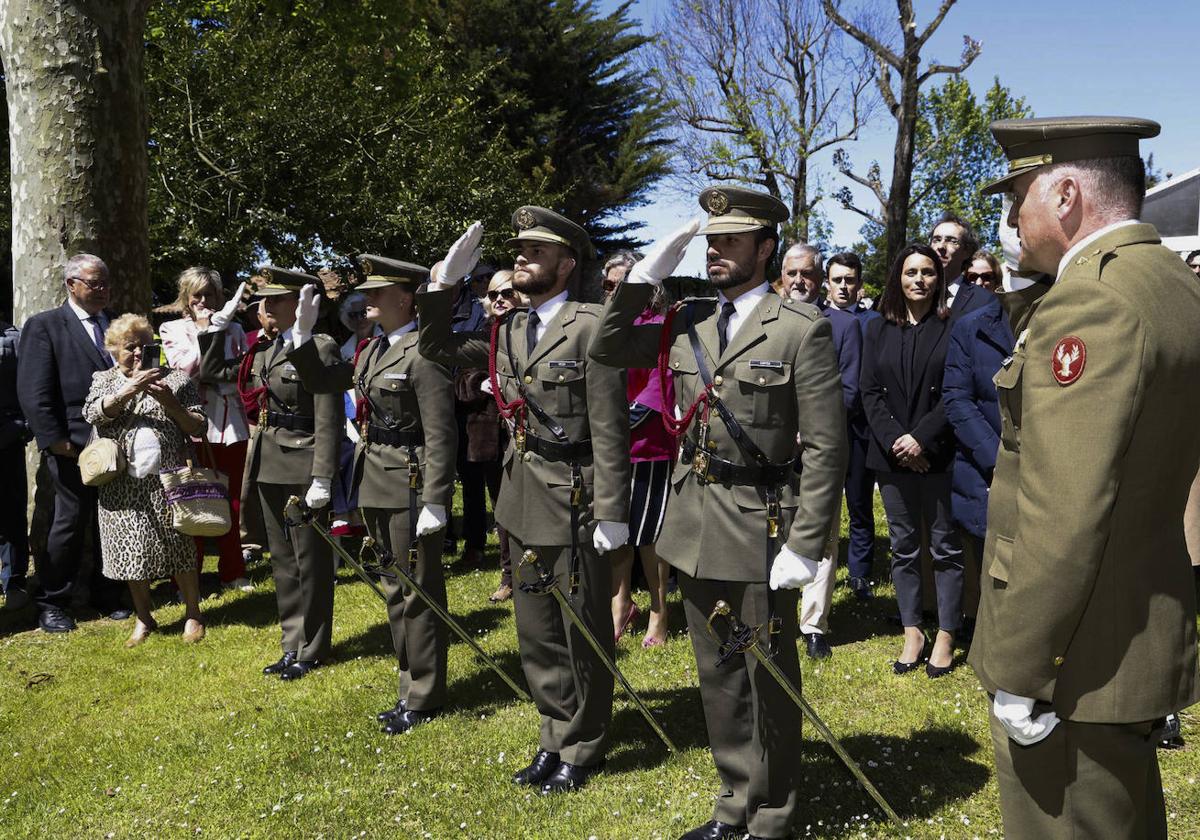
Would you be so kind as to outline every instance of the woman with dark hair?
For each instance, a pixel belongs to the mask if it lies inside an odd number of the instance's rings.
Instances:
[[[920,556],[923,533],[927,532],[937,593],[938,631],[925,669],[929,678],[940,677],[951,669],[954,639],[961,620],[963,581],[962,551],[951,513],[951,470],[955,443],[942,401],[942,384],[950,327],[942,265],[936,253],[926,245],[913,243],[902,249],[891,269],[879,303],[881,317],[868,324],[859,383],[872,436],[866,464],[876,472],[888,521],[892,550],[892,572],[905,638],[901,655],[893,664],[894,673],[905,674],[917,668],[925,654],[926,639],[922,629],[922,578]]]

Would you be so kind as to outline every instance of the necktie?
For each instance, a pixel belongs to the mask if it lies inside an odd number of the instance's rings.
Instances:
[[[376,359],[382,358],[385,353],[387,352],[390,347],[390,343],[388,335],[384,334],[379,337],[378,344],[378,349],[376,355]]]
[[[97,348],[105,364],[105,368],[111,366],[111,358],[109,353],[104,344],[103,330],[98,316],[92,315],[85,319],[89,326],[92,334],[93,342]]]
[[[284,339],[282,334],[279,334],[275,340],[273,351],[264,371],[269,370],[275,363],[279,355],[283,350],[285,344]]]
[[[719,342],[719,355],[723,355],[728,345],[728,333],[729,321],[735,311],[735,307],[733,302],[727,301],[722,306],[717,323],[717,327]]]
[[[537,329],[540,323],[540,319],[536,311],[532,309],[529,312],[526,329],[527,347],[527,359],[533,355],[537,342]]]

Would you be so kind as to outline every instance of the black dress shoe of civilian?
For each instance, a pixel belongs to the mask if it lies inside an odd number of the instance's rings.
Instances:
[[[387,723],[405,711],[404,700],[398,700],[394,706],[378,713],[376,717],[380,723]]]
[[[716,820],[712,820],[687,832],[678,839],[681,840],[740,840],[746,836],[746,827],[727,824]]]
[[[263,668],[262,673],[268,676],[280,675],[285,669],[293,664],[296,660],[297,653],[294,651],[286,651],[279,660],[274,663]]]
[[[42,609],[39,615],[38,624],[42,631],[49,633],[66,633],[76,629],[76,623],[68,614],[58,607],[50,606]]]
[[[296,680],[305,677],[310,671],[314,670],[320,666],[319,660],[310,660],[306,661],[297,659],[280,673],[280,679],[287,681]]]
[[[107,618],[114,621],[121,621],[126,620],[132,616],[132,610],[122,607],[118,607],[107,613]]]
[[[746,836],[746,840],[782,840],[782,838],[769,838],[764,836],[749,834]]]
[[[574,765],[563,761],[542,784],[539,791],[540,795],[549,795],[577,790],[583,787],[591,777],[602,770],[605,762],[601,761],[591,766]]]
[[[549,777],[560,764],[560,757],[558,753],[554,753],[539,749],[531,763],[527,766],[513,775],[512,780],[515,784],[531,786],[539,785]]]
[[[868,601],[872,599],[873,593],[870,581],[865,578],[853,577],[849,577],[849,586],[856,598],[860,601]]]
[[[441,713],[438,709],[420,711],[408,709],[386,722],[381,731],[391,735],[402,734],[417,726],[435,719]]]
[[[826,659],[832,657],[832,651],[830,646],[824,635],[820,633],[804,633],[806,644],[806,652],[808,657],[812,659]]]

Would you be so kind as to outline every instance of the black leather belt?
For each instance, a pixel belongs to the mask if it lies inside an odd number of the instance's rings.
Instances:
[[[314,417],[271,411],[267,411],[266,425],[281,428],[293,431],[311,433],[315,431]]]
[[[693,471],[703,483],[726,483],[731,485],[774,487],[788,482],[795,465],[795,460],[782,463],[763,466],[752,466],[735,463],[718,457],[710,452],[702,451],[692,439],[685,438],[681,447],[681,460],[691,462]]]
[[[372,423],[368,426],[367,439],[369,443],[400,447],[417,446],[424,445],[423,433],[419,431],[408,431],[394,430]]]
[[[535,452],[547,461],[577,463],[591,456],[592,452],[591,440],[563,443],[526,433],[524,441],[524,447],[526,451]]]

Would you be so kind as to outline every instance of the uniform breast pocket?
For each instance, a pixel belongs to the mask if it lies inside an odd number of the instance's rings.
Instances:
[[[753,404],[752,425],[760,427],[773,426],[782,422],[788,414],[789,407],[794,399],[792,386],[792,365],[781,360],[751,359],[738,362],[735,371],[740,400],[744,405],[747,400]]]
[[[1026,358],[1022,351],[1009,358],[992,379],[997,391],[1001,422],[1001,444],[1007,451],[1020,452],[1021,396],[1021,387],[1023,366]]]
[[[689,347],[671,349],[668,367],[670,372],[676,404],[684,410],[691,405],[698,395],[698,389],[700,385],[698,370],[694,356]]]
[[[539,366],[538,379],[547,398],[547,409],[552,410],[561,416],[571,416],[585,413],[587,405],[584,361],[580,360],[561,360],[545,362]]]

